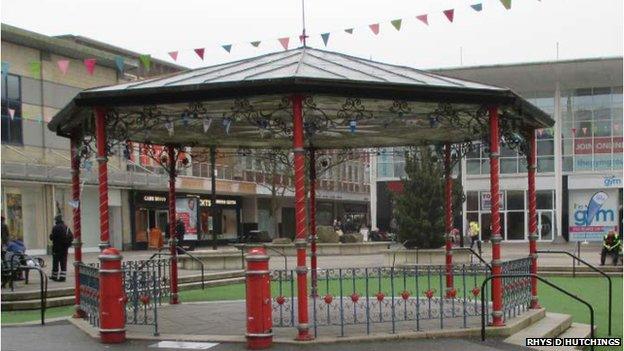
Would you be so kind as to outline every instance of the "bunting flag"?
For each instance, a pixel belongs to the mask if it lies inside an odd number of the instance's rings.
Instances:
[[[168,121],[170,122],[166,122],[164,125],[168,132],[169,136],[172,136],[174,133],[174,125],[172,121]]]
[[[482,3],[480,3],[476,4],[470,5],[472,9],[478,12],[482,11],[483,8]]]
[[[15,115],[15,109],[13,109],[9,108],[8,111],[9,115],[11,120],[13,120]]]
[[[588,130],[588,128],[587,127],[583,127],[582,130],[583,134],[586,135]]]
[[[175,61],[177,61],[178,55],[178,51],[172,51],[168,53],[171,58]]]
[[[449,21],[449,22],[453,22],[454,16],[454,9],[451,9],[443,11],[444,14]]]
[[[571,130],[574,135],[576,134],[577,129],[576,128],[572,128]]]
[[[7,62],[1,62],[1,70],[2,78],[5,80],[9,72],[10,64]]]
[[[254,41],[250,42],[251,45],[257,48],[261,43],[261,41]]]
[[[203,130],[205,134],[208,130],[209,130],[212,123],[212,118],[204,118],[203,121]]]
[[[354,28],[347,28],[349,29],[345,29],[344,31],[349,34],[353,34],[354,30]]]
[[[283,38],[279,38],[278,40],[284,49],[285,50],[287,50],[289,45],[289,37],[285,37]]]
[[[83,62],[89,75],[93,75],[96,63],[96,59],[92,59],[92,58],[90,59],[84,59],[84,61]]]
[[[64,75],[67,73],[70,61],[65,59],[63,60],[59,60],[57,61],[57,65],[59,69],[62,73]]]
[[[144,54],[140,54],[142,55],[139,55],[139,59],[141,62],[145,70],[145,71],[149,71],[151,67],[151,55]]]
[[[115,61],[116,67],[119,72],[122,73],[124,72],[125,64],[125,58],[121,56],[116,56]]]
[[[321,36],[322,39],[325,47],[327,47],[328,42],[330,34],[329,32],[325,33],[322,33]]]
[[[415,17],[426,25],[428,25],[428,16],[427,14],[423,14]]]
[[[379,34],[379,23],[373,23],[375,24],[370,24],[369,27],[374,34],[377,35]]]
[[[201,60],[204,60],[204,56],[205,48],[196,48],[198,49],[194,49],[195,53],[199,56]]]
[[[392,20],[391,23],[397,31],[400,31],[402,22],[402,19],[394,19],[396,20]]]
[[[29,67],[31,75],[35,78],[40,78],[41,74],[41,62],[39,61],[34,61],[29,63]]]
[[[544,134],[544,130],[542,129],[537,129],[536,134],[540,137]]]
[[[228,52],[229,53],[231,52],[232,46],[231,44],[226,44],[228,45],[222,45],[222,48]]]
[[[512,2],[512,0],[500,0],[500,1],[504,7],[508,10],[512,9],[511,8]]]

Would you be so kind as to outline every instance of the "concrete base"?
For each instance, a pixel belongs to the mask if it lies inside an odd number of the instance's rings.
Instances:
[[[244,266],[244,261],[240,251],[231,249],[229,250],[199,250],[191,252],[192,255],[203,262],[205,270],[229,270],[242,269]],[[189,270],[201,270],[201,264],[187,255],[178,255],[178,264],[179,268]]]
[[[441,265],[445,264],[446,252],[442,247],[441,249],[428,249],[412,250],[402,249],[390,250],[384,253],[385,263],[388,266],[396,265],[395,266],[420,264],[431,265]],[[453,263],[455,264],[470,263],[470,252],[466,251],[453,251]],[[478,263],[478,259],[474,259],[474,263]]]
[[[317,256],[334,256],[357,255],[365,255],[382,254],[388,252],[392,243],[390,242],[364,242],[360,243],[317,243]],[[257,246],[259,245],[267,248],[267,253],[271,256],[296,256],[296,249],[294,244],[284,244],[260,243],[257,245],[250,244],[240,245],[235,245],[237,248],[247,250],[247,248]],[[307,249],[308,255],[310,251],[309,243]]]

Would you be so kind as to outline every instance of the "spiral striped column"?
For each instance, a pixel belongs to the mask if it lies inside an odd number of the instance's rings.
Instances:
[[[109,233],[109,215],[108,194],[107,151],[106,128],[106,112],[103,108],[95,108],[95,126],[97,153],[99,189],[99,204],[100,226],[100,242],[99,246],[101,251],[110,246]]]
[[[446,243],[445,247],[446,255],[446,297],[451,298],[455,296],[454,285],[454,280],[452,267],[453,261],[451,233],[453,224],[452,223],[452,189],[451,166],[451,146],[448,142],[445,146],[444,164],[445,184],[444,193],[445,191],[444,205],[445,215],[444,222],[445,220]]]
[[[490,150],[490,184],[491,206],[491,217],[492,267],[492,274],[495,276],[501,274],[501,247],[500,245],[502,240],[499,209],[500,205],[499,190],[499,123],[498,106],[489,107]],[[503,315],[503,302],[502,279],[496,277],[492,279],[492,318],[492,326],[504,326]]]
[[[313,337],[309,334],[308,313],[306,250],[307,243],[306,236],[305,189],[305,163],[303,125],[302,96],[298,95],[294,95],[292,99],[293,115],[293,138],[294,160],[295,190],[295,211],[296,233],[295,245],[297,250],[297,265],[296,269],[297,277],[298,331],[297,340],[309,340]]]
[[[170,304],[179,304],[178,293],[178,280],[177,257],[176,222],[176,211],[175,207],[176,197],[176,189],[175,184],[176,174],[175,170],[176,166],[176,160],[174,146],[168,145],[166,149],[168,154],[169,170],[169,180],[168,203],[169,231],[169,245],[171,258],[170,271]]]
[[[316,232],[316,163],[315,150],[311,147],[310,151],[309,162],[309,185],[310,189],[309,208],[309,214],[310,218],[309,221],[311,241],[311,281],[312,297],[317,297],[317,255],[316,253],[317,247],[316,239],[317,241]]]
[[[529,147],[527,156],[528,170],[528,186],[529,228],[529,249],[531,260],[530,272],[533,274],[537,274],[537,243],[538,235],[537,231],[538,225],[537,221],[536,198],[536,186],[535,182],[536,170],[536,143],[535,130],[531,130],[529,136],[528,145]],[[537,290],[537,278],[533,277],[531,279],[531,301],[530,308],[535,309],[541,308],[538,301]]]
[[[80,308],[80,283],[79,268],[78,264],[82,262],[81,224],[80,181],[80,158],[78,154],[78,140],[74,135],[70,141],[71,169],[71,181],[72,199],[74,202],[75,206],[73,210],[74,260],[75,282],[75,312],[73,316],[75,318],[82,318],[85,314]]]

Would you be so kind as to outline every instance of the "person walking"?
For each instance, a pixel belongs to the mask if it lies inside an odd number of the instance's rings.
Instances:
[[[72,243],[73,239],[73,235],[70,229],[64,224],[62,216],[59,215],[55,217],[55,224],[50,235],[50,239],[52,242],[52,252],[53,256],[52,269],[50,279],[59,282],[63,282],[66,280],[67,268],[67,262],[68,250]]]
[[[620,250],[621,250],[621,243],[620,239],[618,235],[615,231],[609,231],[608,234],[603,237],[603,247],[601,253],[601,260],[600,265],[604,266],[607,254],[611,256],[613,261],[613,265],[616,266],[618,262]]]
[[[5,252],[10,239],[10,233],[7,225],[5,221],[5,217],[1,215],[1,242],[2,254],[2,258],[4,258],[4,254]]]
[[[480,228],[479,224],[475,221],[471,221],[469,224],[469,233],[471,241],[470,244],[470,249],[473,249],[475,243],[477,244],[477,248],[480,255],[482,250],[481,247],[481,242],[479,238]]]

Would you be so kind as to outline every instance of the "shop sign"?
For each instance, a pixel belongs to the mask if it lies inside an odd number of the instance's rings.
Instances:
[[[146,202],[166,202],[166,198],[165,196],[151,195],[144,195],[143,197],[143,201]]]
[[[487,211],[491,210],[491,194],[488,192],[482,192],[481,195],[481,210],[483,210]],[[499,192],[499,209],[501,210],[505,208],[503,192]]]
[[[216,203],[219,205],[236,205],[237,203],[237,201],[232,199],[216,199]],[[203,207],[210,207],[211,205],[211,200],[209,199],[200,199],[200,206]]]
[[[198,229],[199,199],[196,197],[181,197],[176,199],[176,213],[177,217],[183,221],[185,228],[184,240],[198,240]]]
[[[574,139],[574,155],[581,155],[602,154],[619,153],[623,153],[622,137],[596,137],[594,138],[578,138]]]
[[[612,230],[617,231],[617,225],[618,201],[617,190],[579,190],[570,192],[569,223],[569,237],[570,241],[603,241],[603,236]]]

